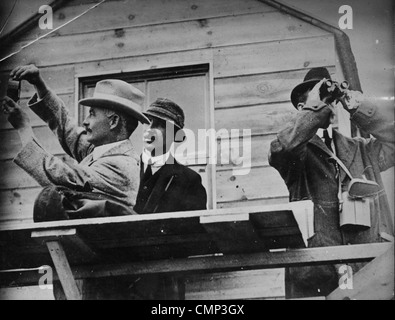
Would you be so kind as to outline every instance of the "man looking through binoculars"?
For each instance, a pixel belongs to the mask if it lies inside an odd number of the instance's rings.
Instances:
[[[360,92],[348,90],[347,85],[333,82],[327,69],[323,68],[314,68],[308,72],[303,82],[294,88],[291,95],[292,104],[299,110],[294,120],[278,133],[277,137],[271,144],[269,163],[279,171],[288,188],[290,195],[290,201],[312,200],[314,204],[314,235],[308,241],[309,247],[319,247],[380,242],[393,236],[393,224],[387,198],[384,189],[380,173],[393,166],[395,146],[394,131],[394,123],[387,120],[371,102],[367,101]],[[286,270],[286,290],[287,298],[325,296],[335,290],[339,283],[337,266],[318,266],[316,267],[290,268]],[[336,118],[335,106],[338,101],[350,113],[351,121],[373,137],[368,139],[358,137],[352,138],[346,137],[332,127]],[[364,265],[360,264],[352,264],[353,273],[357,271]]]

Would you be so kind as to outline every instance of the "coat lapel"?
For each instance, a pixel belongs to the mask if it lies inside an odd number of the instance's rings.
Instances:
[[[158,171],[156,173],[153,177],[157,174],[159,175],[158,179],[156,182],[152,192],[146,203],[144,208],[144,212],[152,213],[156,212],[158,204],[163,196],[174,182],[177,177],[176,170],[176,160],[171,157],[168,159],[168,163],[164,166]]]
[[[321,139],[319,136],[315,135],[309,142],[310,143],[317,147],[330,156],[332,156],[332,153]]]

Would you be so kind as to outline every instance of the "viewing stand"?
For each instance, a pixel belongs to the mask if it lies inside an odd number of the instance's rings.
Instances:
[[[60,280],[67,299],[79,300],[82,296],[75,281],[79,279],[158,274],[172,276],[180,276],[193,273],[224,272],[297,266],[354,262],[367,262],[373,260],[353,277],[354,290],[336,290],[326,299],[362,299],[374,291],[384,299],[391,299],[393,295],[393,243],[387,242],[361,245],[315,248],[306,249],[307,239],[313,235],[313,204],[309,201],[281,205],[158,214],[23,224],[11,226],[0,225],[0,283],[0,287],[36,285],[42,275],[37,272],[38,268],[45,265],[54,266],[55,271],[54,280]]]

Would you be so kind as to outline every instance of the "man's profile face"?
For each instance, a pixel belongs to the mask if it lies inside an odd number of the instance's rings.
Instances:
[[[107,143],[109,138],[110,128],[110,120],[105,110],[100,108],[90,107],[88,115],[83,124],[85,128],[87,135],[87,141],[92,144],[96,146],[100,146]]]
[[[158,156],[166,153],[170,147],[174,140],[174,129],[172,125],[167,123],[166,121],[155,117],[148,116],[150,124],[144,126],[144,148],[152,154],[152,156]]]

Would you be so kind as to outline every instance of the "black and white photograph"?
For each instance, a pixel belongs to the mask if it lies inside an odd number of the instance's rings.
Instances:
[[[0,300],[115,300],[144,301],[144,319],[164,315],[178,317],[216,315],[247,316],[259,300],[394,300],[394,247],[395,81],[394,72],[395,2],[387,0],[1,0],[0,13]]]

